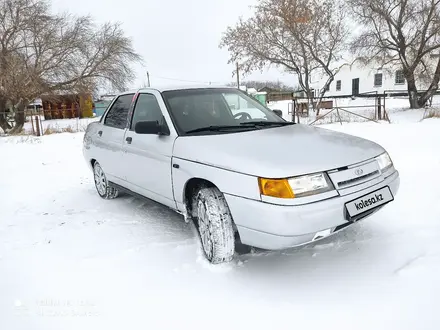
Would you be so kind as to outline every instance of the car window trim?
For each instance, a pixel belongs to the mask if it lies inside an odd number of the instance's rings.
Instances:
[[[126,129],[128,117],[130,113],[130,109],[132,108],[133,104],[133,99],[136,94],[137,93],[124,93],[126,94],[117,95],[119,96],[115,97],[113,101],[109,107],[104,115],[106,116],[104,117],[103,115],[102,124],[104,126],[109,127],[117,129],[125,130]],[[109,113],[119,98],[125,96],[131,96],[132,98],[128,111],[125,125],[122,127],[118,127],[111,125],[106,124],[105,121],[106,120]]]

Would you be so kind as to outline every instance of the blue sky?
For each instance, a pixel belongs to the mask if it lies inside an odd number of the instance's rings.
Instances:
[[[146,67],[136,66],[137,79],[131,87],[136,88],[146,82],[146,71],[149,71],[152,84],[157,86],[181,84],[204,83],[222,84],[236,80],[232,77],[233,65],[227,65],[229,55],[227,51],[218,48],[222,33],[226,30],[227,26],[235,23],[240,16],[247,16],[250,12],[249,6],[255,3],[255,0],[146,0],[142,1],[128,0],[111,2],[107,0],[52,0],[53,11],[68,11],[75,14],[91,14],[97,22],[116,21],[122,22],[126,34],[132,38],[135,50],[143,56]],[[246,78],[260,80],[278,80],[295,85],[296,78],[272,69],[261,73],[257,72]]]

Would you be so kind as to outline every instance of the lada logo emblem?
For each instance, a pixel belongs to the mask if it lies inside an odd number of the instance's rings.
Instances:
[[[363,174],[363,170],[361,169],[357,169],[356,168],[355,173],[357,176],[361,176]]]

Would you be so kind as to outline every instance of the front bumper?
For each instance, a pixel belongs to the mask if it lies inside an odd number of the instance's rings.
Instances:
[[[352,224],[352,222],[346,220],[344,214],[344,204],[352,200],[386,186],[389,186],[394,196],[396,195],[400,184],[399,172],[395,171],[382,182],[352,194],[336,197],[313,203],[295,206],[286,206],[276,205],[225,194],[231,213],[240,235],[241,242],[247,245],[270,250],[278,250],[309,243],[327,237]],[[367,217],[382,207],[380,207],[366,215]]]

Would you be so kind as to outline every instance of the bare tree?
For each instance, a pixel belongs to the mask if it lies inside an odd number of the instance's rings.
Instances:
[[[313,59],[319,65],[317,70],[324,81],[324,85],[320,89],[316,106],[319,116],[319,105],[330,85],[334,80],[336,74],[345,66],[351,64],[343,57],[348,47],[348,40],[350,33],[347,24],[347,16],[344,3],[336,0],[326,1],[313,0],[302,5],[308,6],[309,12],[308,19],[313,22],[309,28],[300,31],[300,38]]]
[[[12,1],[2,0],[0,2],[0,127],[6,131],[12,128],[6,120],[7,114],[9,112],[12,100],[11,101],[8,95],[10,91],[14,91],[14,87],[10,85],[11,82],[15,83],[16,81],[13,76],[18,73],[13,71],[20,57],[19,52],[23,50],[24,45],[21,41],[24,34],[28,32],[31,24],[31,18],[38,17],[39,13],[48,11],[47,3],[24,0],[16,0]]]
[[[24,108],[36,98],[46,94],[73,93],[92,93],[98,88],[106,84],[111,84],[116,90],[122,90],[126,88],[126,84],[135,77],[130,65],[136,62],[140,62],[141,58],[133,49],[131,40],[125,36],[119,23],[108,23],[101,26],[96,26],[90,16],[74,16],[67,14],[55,15],[50,12],[48,2],[43,0],[0,0],[0,61],[1,65],[0,71],[3,78],[1,84],[1,95],[13,105],[16,110],[14,131],[20,131],[24,123]]]
[[[357,23],[362,25],[362,30],[353,43],[352,49],[366,61],[376,63],[381,67],[391,66],[402,70],[407,83],[410,107],[417,108],[424,106],[438,88],[440,77],[440,60],[438,56],[440,49],[440,0],[346,0],[354,12]],[[419,94],[418,89],[423,82],[427,83],[428,88]]]
[[[346,45],[345,41],[348,34],[344,19],[344,11],[339,8],[340,2],[325,0],[259,0],[253,16],[246,20],[240,19],[236,26],[228,28],[221,40],[220,47],[226,47],[231,55],[229,63],[239,62],[241,70],[247,73],[256,70],[260,70],[269,65],[274,65],[298,76],[298,84],[306,93],[310,102],[313,98],[313,91],[311,85],[311,77],[315,72],[329,76],[322,89],[321,98],[327,87],[333,80],[342,60],[342,55]]]

